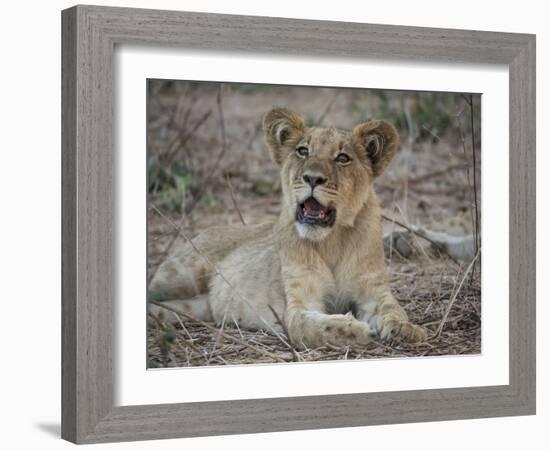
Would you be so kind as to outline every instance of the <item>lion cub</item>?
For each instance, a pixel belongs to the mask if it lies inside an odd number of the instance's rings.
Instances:
[[[274,108],[264,116],[263,128],[273,161],[279,165],[282,185],[282,203],[280,215],[276,221],[253,226],[229,226],[210,229],[178,248],[160,267],[150,285],[149,296],[221,324],[236,324],[240,327],[270,331],[281,330],[276,314],[283,322],[294,346],[313,348],[329,343],[338,346],[368,343],[373,334],[385,340],[417,342],[427,339],[425,330],[411,322],[390,291],[385,268],[380,206],[372,184],[395,155],[399,139],[394,127],[383,120],[371,120],[357,125],[351,131],[332,128],[306,127],[303,118],[284,108]],[[157,315],[163,309],[151,304],[149,309]]]

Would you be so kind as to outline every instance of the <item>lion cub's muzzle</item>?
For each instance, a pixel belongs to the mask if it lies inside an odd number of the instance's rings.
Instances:
[[[296,216],[296,221],[301,224],[305,224],[326,227],[330,227],[335,224],[336,212],[335,208],[324,206],[312,196],[297,205]]]

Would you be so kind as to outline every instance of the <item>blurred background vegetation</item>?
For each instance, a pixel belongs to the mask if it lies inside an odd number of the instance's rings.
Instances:
[[[394,124],[400,133],[401,145],[397,156],[376,185],[387,212],[408,223],[424,223],[457,213],[471,207],[475,200],[480,201],[481,125],[481,96],[461,93],[423,92],[290,86],[162,80],[148,80],[147,163],[151,263],[155,264],[155,256],[163,253],[156,247],[168,232],[163,215],[182,224],[192,236],[203,227],[221,223],[254,223],[275,216],[278,212],[280,190],[278,168],[271,162],[261,131],[262,115],[273,106],[286,106],[302,115],[310,126],[331,126],[350,129],[356,124],[371,118],[383,118]]]

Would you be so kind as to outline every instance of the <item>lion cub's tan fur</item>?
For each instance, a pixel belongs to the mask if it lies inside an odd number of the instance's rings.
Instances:
[[[207,230],[190,242],[185,243],[161,265],[150,285],[149,295],[223,324],[279,332],[280,327],[273,311],[281,318],[295,346],[317,347],[327,343],[337,345],[366,344],[374,333],[387,340],[421,341],[426,338],[425,330],[409,322],[406,314],[389,290],[384,261],[380,207],[372,183],[394,156],[398,143],[398,135],[394,127],[384,121],[372,120],[358,125],[351,131],[328,128],[307,128],[299,115],[285,109],[277,108],[267,113],[263,123],[265,135],[273,160],[280,166],[283,191],[281,212],[277,221],[251,226],[224,226]],[[297,209],[309,197],[314,197],[319,204],[336,212],[332,226],[298,222]],[[150,304],[153,313],[158,313],[162,309]]]

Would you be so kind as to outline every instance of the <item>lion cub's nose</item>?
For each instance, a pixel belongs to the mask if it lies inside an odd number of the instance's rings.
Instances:
[[[319,175],[312,175],[304,174],[303,177],[304,182],[308,184],[313,188],[314,188],[319,185],[325,184],[327,180],[328,179],[324,177]]]

